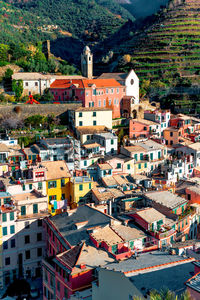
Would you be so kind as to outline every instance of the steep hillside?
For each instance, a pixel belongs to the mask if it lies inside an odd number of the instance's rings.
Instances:
[[[87,41],[103,40],[111,34],[118,30],[128,19],[134,19],[130,13],[112,0],[55,0],[33,0],[21,1],[15,0],[11,1],[7,0],[6,2],[12,2],[12,11],[14,6],[19,14],[20,11],[22,15],[22,20],[14,20],[10,16],[11,11],[7,11],[6,23],[11,22],[15,27],[21,25],[32,31],[35,30],[35,35],[38,30],[42,34],[50,35],[52,39],[56,39],[57,37],[68,36],[72,36],[79,39]],[[24,20],[23,15],[25,14],[29,14],[30,20],[27,24]],[[34,23],[36,18],[39,23]],[[0,38],[5,39],[0,33]],[[4,1],[0,3],[5,3]]]
[[[151,79],[151,82],[157,82],[156,87],[168,88],[174,86],[190,87],[191,85],[199,82],[200,66],[200,0],[182,0],[174,1],[174,0],[170,2],[168,9],[163,9],[159,15],[155,16],[155,21],[151,26],[144,28],[141,32],[137,32],[133,37],[120,45],[117,50],[122,53],[130,54],[130,56],[126,56],[124,60],[121,60],[120,69],[124,70],[133,67],[141,79]],[[176,101],[180,107],[182,105],[187,108],[190,103],[186,100],[182,101],[180,96]]]

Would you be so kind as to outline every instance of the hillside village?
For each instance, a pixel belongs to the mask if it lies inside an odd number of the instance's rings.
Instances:
[[[200,134],[200,118],[182,114],[172,114],[170,110],[161,109],[159,104],[140,99],[139,79],[134,70],[124,73],[103,73],[97,77],[93,75],[93,54],[87,45],[81,54],[81,65],[82,75],[72,76],[19,72],[13,74],[12,80],[23,80],[23,94],[34,100],[34,94],[43,94],[47,87],[57,105],[64,103],[77,103],[78,107],[70,109],[66,112],[66,120],[69,134],[64,137],[44,137],[40,135],[34,144],[27,147],[20,145],[18,140],[6,134],[0,141],[0,224],[1,228],[0,277],[0,288],[2,292],[17,278],[31,279],[42,283],[41,299],[95,299],[144,299],[149,297],[151,290],[155,289],[159,291],[166,287],[179,296],[186,290],[193,299],[200,299]],[[127,135],[118,136],[122,127],[127,127]],[[41,106],[31,101],[29,106]]]

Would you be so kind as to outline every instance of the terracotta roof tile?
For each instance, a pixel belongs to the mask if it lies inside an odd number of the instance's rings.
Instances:
[[[76,85],[78,89],[79,88],[92,88],[93,84],[94,85],[98,88],[113,87],[122,87],[122,85],[114,79],[112,78],[110,79],[71,79],[73,80],[67,79],[56,79],[50,86],[50,88],[68,88],[72,85]]]

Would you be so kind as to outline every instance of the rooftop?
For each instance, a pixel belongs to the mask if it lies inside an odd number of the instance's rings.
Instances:
[[[104,201],[110,200],[114,198],[123,197],[124,197],[125,194],[118,189],[112,188],[107,189],[102,187],[98,188],[92,189],[92,192],[99,202]]]
[[[198,143],[193,143],[187,146],[190,148],[197,151],[200,151],[200,142],[196,142]]]
[[[82,134],[92,134],[104,132],[107,132],[107,128],[104,126],[81,126],[76,128],[79,133]]]
[[[149,120],[144,119],[140,119],[136,118],[138,119],[131,119],[132,122],[135,123],[133,122],[137,122],[147,125],[160,125],[158,124],[160,123]]]
[[[94,112],[93,111],[95,112],[96,111],[112,111],[112,110],[111,108],[99,107],[94,108],[96,107],[80,107],[76,109],[73,111],[79,112],[90,111]]]
[[[1,143],[0,146],[0,152],[10,152],[10,151],[9,147],[5,144]]]
[[[200,293],[200,272],[198,273],[191,278],[186,282],[186,284],[189,288],[193,289],[199,293]]]
[[[117,139],[118,138],[114,133],[110,132],[103,132],[105,133],[101,133],[97,134],[97,135],[102,137],[106,139],[108,138],[115,139],[116,138]]]
[[[94,229],[95,227],[99,227],[103,226],[108,225],[113,218],[99,211],[98,210],[87,205],[83,205],[85,206],[80,206],[69,215],[67,212],[61,213],[61,214],[49,217],[49,221],[55,226],[58,231],[63,237],[65,239],[72,245],[78,245],[81,241],[85,241],[89,239],[88,230]],[[83,225],[79,227],[79,224]]]
[[[12,75],[12,79],[19,80],[19,79],[26,80],[30,80],[47,79],[78,79],[82,79],[85,77],[78,75],[62,75],[48,74],[44,74],[37,72],[17,72],[19,73],[15,73]]]
[[[45,142],[50,145],[59,145],[66,144],[67,142],[67,145],[70,141],[70,139],[64,138],[47,138],[43,140],[45,141]]]
[[[56,79],[50,86],[50,88],[60,88],[64,89],[69,88],[73,85],[77,87],[78,88],[84,89],[85,88],[92,88],[94,84],[96,88],[115,87],[122,87],[122,85],[117,81],[113,78],[109,78],[111,79]]]
[[[143,231],[139,229],[135,226],[129,227],[130,226],[118,225],[111,225],[111,227],[123,240],[127,242],[128,241],[137,239],[146,237],[146,235]]]
[[[145,208],[147,209],[141,210],[136,212],[136,214],[146,221],[146,222],[150,224],[157,221],[165,219],[165,215],[164,215],[155,209],[153,208]]]
[[[125,276],[129,276],[138,275],[144,273],[152,273],[153,270],[160,270],[165,269],[168,267],[172,267],[180,264],[183,263],[183,264],[188,263],[195,261],[195,259],[193,258],[184,257],[176,255],[171,255],[165,252],[157,251],[153,251],[155,252],[150,252],[142,254],[139,255],[138,259],[131,258],[121,262],[108,264],[104,267],[107,269],[111,270],[120,271],[128,275]],[[175,281],[173,275],[173,280]]]
[[[177,195],[172,193],[168,191],[155,191],[157,192],[152,191],[154,192],[149,192],[145,193],[145,196],[149,199],[166,207],[170,209],[173,209],[177,207],[186,203],[187,203],[187,200],[178,196]]]
[[[58,179],[71,177],[71,173],[70,175],[69,170],[65,161],[44,161],[40,163],[42,164],[41,165],[47,169],[47,180],[53,180]]]
[[[100,243],[100,242],[104,241],[108,246],[112,246],[117,244],[122,243],[124,242],[122,238],[108,225],[103,228],[98,229],[94,231],[91,235],[96,241]]]
[[[33,192],[24,193],[13,195],[13,200],[18,201],[23,201],[25,200],[30,201],[36,199],[37,199],[41,198],[46,197],[40,193],[36,191],[31,191]]]
[[[127,77],[128,73],[103,73],[97,78],[102,79],[108,79],[113,78],[118,81],[125,81],[126,77]]]
[[[108,163],[99,163],[97,164],[99,168],[99,169],[104,170],[112,170],[112,166]]]

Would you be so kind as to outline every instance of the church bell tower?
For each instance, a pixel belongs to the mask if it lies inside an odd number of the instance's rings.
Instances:
[[[90,49],[87,45],[84,49],[82,54],[81,55],[81,67],[82,75],[87,78],[90,79],[94,78],[93,77],[93,54],[92,54]]]

